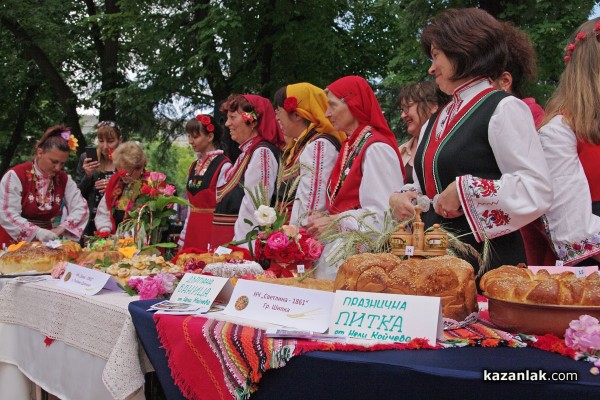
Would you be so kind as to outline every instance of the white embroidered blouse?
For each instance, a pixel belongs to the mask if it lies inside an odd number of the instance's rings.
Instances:
[[[333,168],[337,159],[339,152],[336,148],[329,140],[323,138],[319,138],[306,145],[299,157],[300,167],[300,179],[296,193],[296,198],[294,202],[291,214],[290,221],[292,225],[302,226],[306,225],[308,216],[314,211],[325,211],[326,207],[326,196],[327,184]]]
[[[592,214],[589,184],[578,156],[576,136],[569,126],[563,122],[562,115],[557,115],[549,123],[540,128],[540,137],[547,163],[550,169],[554,199],[550,208],[545,215],[554,250],[557,255],[566,265],[575,264],[584,259],[600,254],[600,216]]]
[[[504,235],[519,229],[542,215],[549,208],[553,197],[549,171],[539,138],[536,132],[531,112],[525,103],[516,97],[510,96],[500,101],[489,122],[488,129],[488,139],[502,176],[498,180],[483,179],[469,174],[455,177],[461,205],[476,240],[481,243],[486,237],[490,239]],[[448,120],[449,113],[455,114],[479,93],[492,85],[486,77],[469,81],[455,90],[452,101],[441,111],[439,121]],[[501,224],[491,222],[499,210],[503,211],[501,217],[508,220]],[[423,193],[415,173],[414,187],[419,193]],[[420,135],[421,141],[428,124],[425,124]]]
[[[9,170],[4,176],[0,182],[0,202],[3,206],[3,210],[0,214],[0,224],[12,238],[16,238],[20,236],[22,240],[32,241],[40,228],[21,216],[21,199],[23,188],[19,179],[15,171]],[[65,228],[64,236],[71,239],[79,239],[83,233],[83,231],[88,222],[89,212],[87,203],[71,176],[67,174],[67,181],[64,196],[65,207],[66,213],[64,213],[60,225]],[[50,179],[44,179],[41,172],[34,166],[35,173],[39,180],[45,184],[43,191],[48,190]],[[25,233],[24,237],[21,233]]]

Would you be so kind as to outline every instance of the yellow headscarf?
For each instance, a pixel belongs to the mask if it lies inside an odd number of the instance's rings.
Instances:
[[[327,109],[327,96],[323,90],[309,83],[304,82],[286,86],[286,100],[295,97],[297,106],[295,110],[303,119],[308,120],[310,124],[295,141],[290,142],[286,151],[289,155],[288,160],[292,159],[296,151],[296,145],[303,142],[303,138],[313,129],[320,133],[326,133],[331,135],[337,139],[341,145],[346,140],[347,136],[344,132],[335,130],[328,118],[324,117]]]

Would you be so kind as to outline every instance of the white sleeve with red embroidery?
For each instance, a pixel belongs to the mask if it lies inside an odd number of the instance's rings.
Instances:
[[[502,176],[498,180],[486,179],[471,175],[460,176],[456,178],[457,188],[462,208],[477,241],[482,242],[486,237],[490,239],[504,235],[519,229],[544,214],[549,207],[552,200],[552,192],[549,171],[530,111],[524,102],[514,97],[508,97],[500,101],[490,120],[488,127],[488,139]]]
[[[275,156],[267,147],[260,147],[253,152],[244,175],[244,184],[248,190],[253,192],[262,185],[268,189],[268,199],[272,199],[271,198],[275,189],[275,184],[277,177],[278,164]],[[254,215],[255,207],[250,196],[246,193],[243,198],[238,216],[234,226],[234,240],[240,240],[245,239],[247,233],[257,224]],[[243,219],[247,219],[252,222],[252,226],[246,223]]]
[[[338,151],[334,145],[327,139],[317,139],[307,145],[303,150],[300,156],[300,179],[296,194],[296,198],[294,202],[290,219],[290,223],[294,225],[306,225],[308,215],[314,211],[325,211],[326,205],[326,190],[328,181],[338,156]]]
[[[0,182],[0,205],[1,209],[0,216],[0,224],[6,231],[16,242],[23,241],[30,241],[34,239],[36,233],[39,228],[35,225],[29,222],[21,216],[22,209],[21,204],[21,200],[23,188],[17,175],[13,170],[9,170],[4,176]]]
[[[546,125],[540,129],[540,137],[547,162],[551,172],[554,195],[554,199],[550,208],[545,214],[555,253],[566,264],[572,264],[600,253],[600,216],[593,215],[591,206],[592,202],[588,181],[578,157],[576,137],[571,129],[562,122],[562,116],[556,116]]]
[[[103,196],[98,205],[94,221],[95,223],[96,230],[102,232],[112,232],[112,222],[110,216],[110,212],[108,208],[105,196]]]
[[[73,179],[68,175],[64,198],[67,212],[67,216],[65,220],[61,221],[60,226],[62,226],[66,229],[63,235],[71,239],[79,239],[83,233],[88,221],[89,215],[89,209],[87,203]]]
[[[359,199],[361,208],[342,212],[340,216],[344,215],[353,216],[349,218],[343,218],[340,222],[341,231],[354,231],[365,228],[357,221],[373,211],[374,215],[365,218],[365,222],[376,229],[382,229],[384,213],[389,210],[389,198],[391,194],[400,190],[404,183],[399,159],[394,149],[387,144],[377,142],[367,148],[361,167],[363,174],[359,190]]]

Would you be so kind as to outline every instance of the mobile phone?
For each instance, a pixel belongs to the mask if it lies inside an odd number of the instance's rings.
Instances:
[[[85,148],[86,154],[86,158],[91,158],[93,162],[94,161],[98,161],[97,147],[87,147]]]

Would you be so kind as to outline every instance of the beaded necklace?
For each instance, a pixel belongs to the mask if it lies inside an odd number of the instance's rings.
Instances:
[[[202,161],[198,160],[196,163],[195,172],[195,176],[203,176],[211,163],[218,155],[223,154],[223,150],[217,150],[209,153]]]
[[[44,211],[51,210],[53,206],[54,198],[54,179],[50,177],[46,178],[41,177],[41,179],[37,177],[36,170],[36,165],[34,161],[34,165],[30,171],[30,180],[32,180],[34,184],[34,193],[30,193],[28,197],[29,201],[35,201],[37,206],[40,211]],[[48,184],[45,183],[49,180]]]
[[[358,135],[355,141],[348,146],[344,146],[342,155],[342,159],[340,172],[340,176],[333,191],[331,189],[331,179],[328,185],[328,193],[330,193],[330,201],[332,204],[339,190],[350,171],[353,162],[356,156],[360,151],[368,138],[367,134],[370,133],[371,126],[366,125]]]

